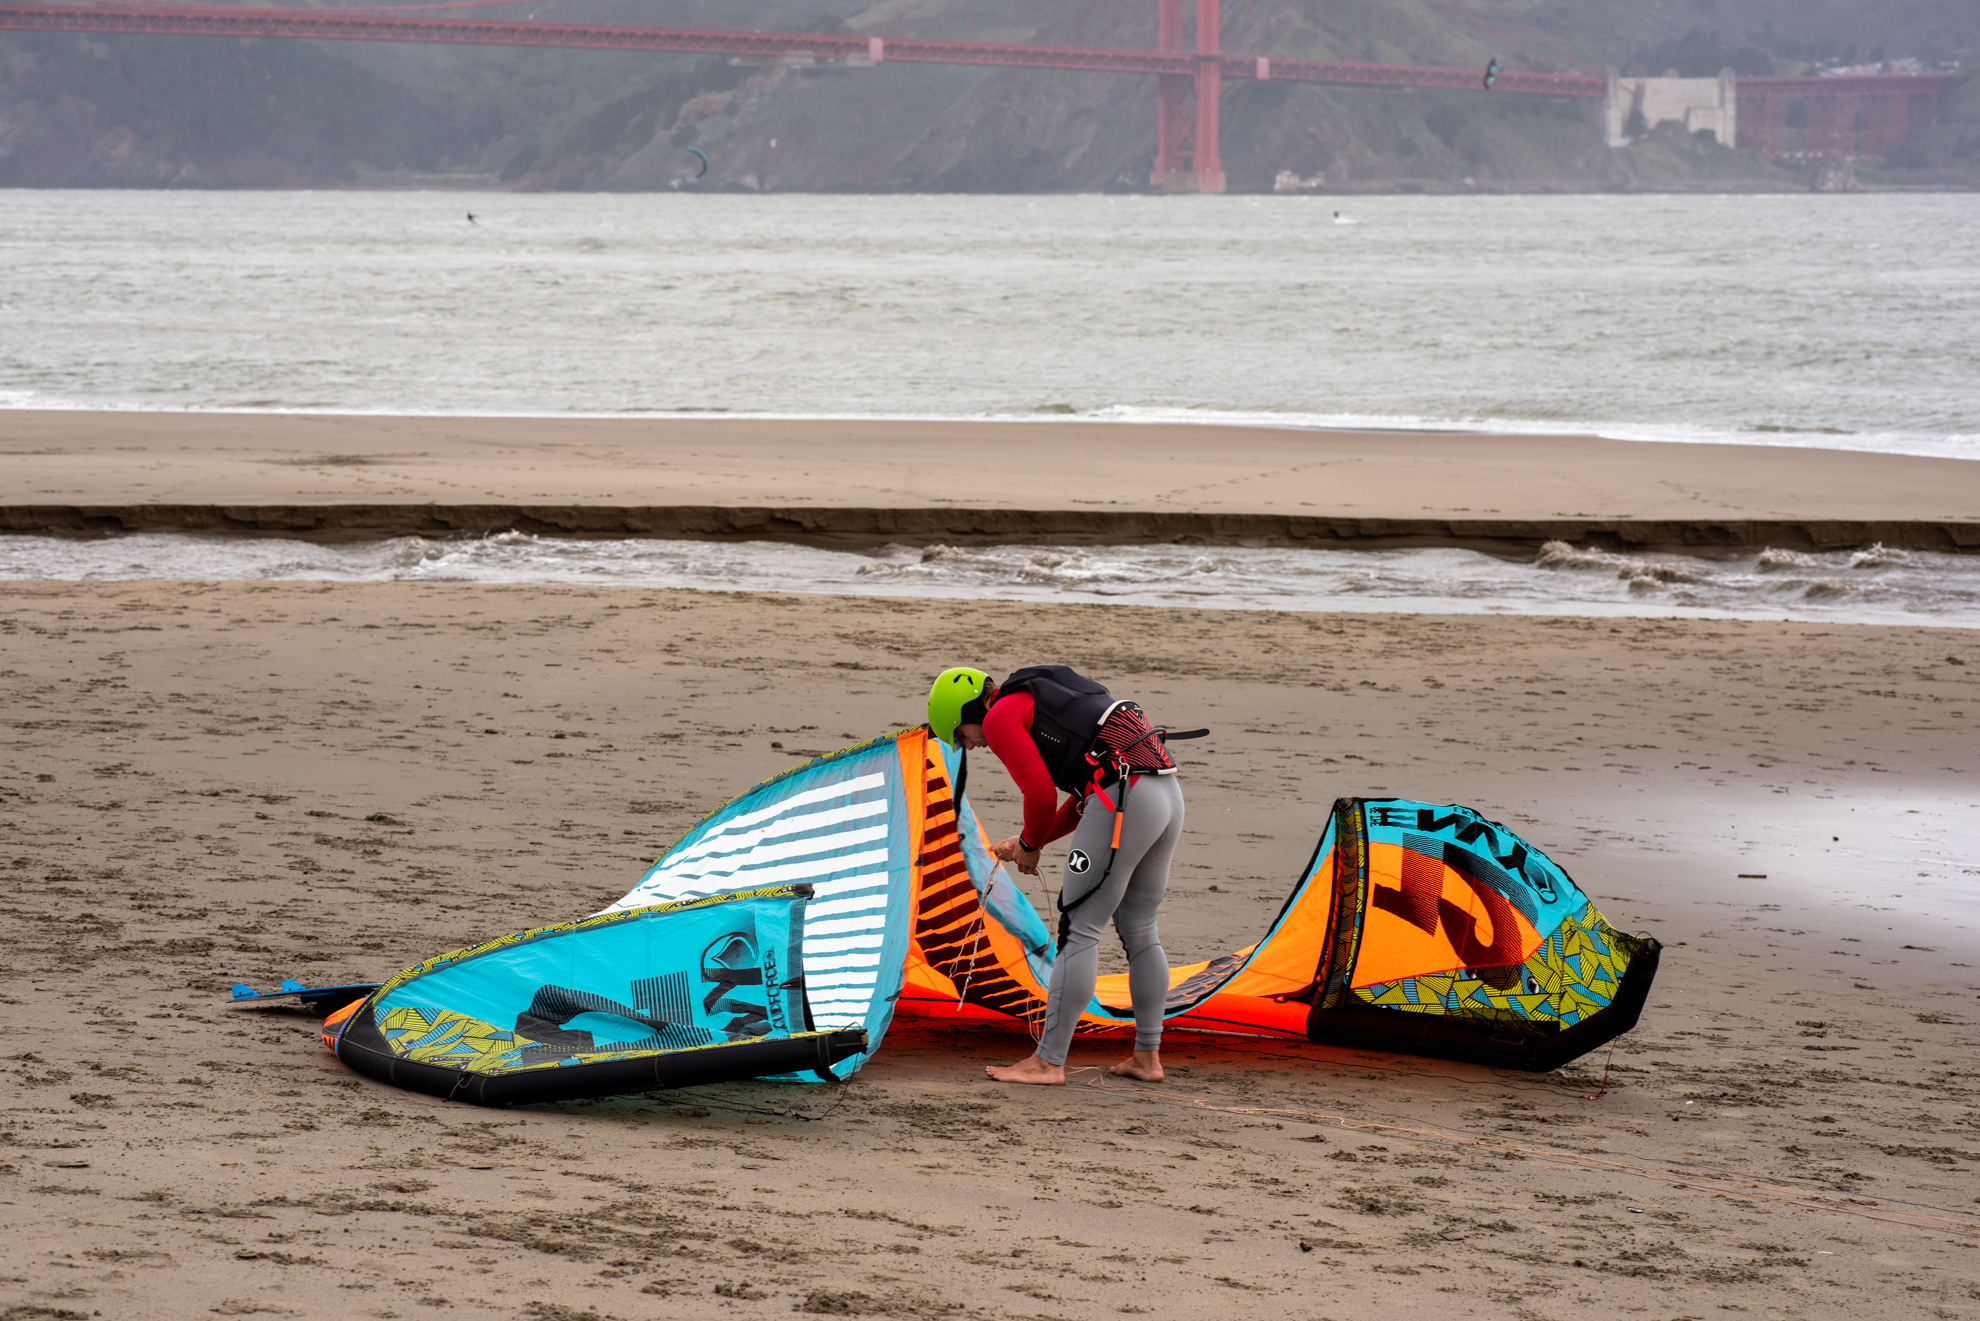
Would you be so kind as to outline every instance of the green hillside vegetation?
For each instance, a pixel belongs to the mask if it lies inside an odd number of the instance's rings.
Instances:
[[[1154,149],[1155,81],[1145,77],[913,65],[802,68],[697,57],[534,49],[185,38],[0,36],[0,186],[261,186],[441,183],[533,189],[1086,190],[1146,187]],[[1299,0],[1225,0],[1223,48],[1278,56],[1480,67],[1496,57],[1507,67],[1683,75],[1801,73],[1821,66],[1910,57],[1932,64],[1980,59],[1980,7],[1967,0],[1913,0],[1895,15],[1873,0]],[[1665,127],[1618,151],[1603,145],[1596,104],[1480,93],[1380,93],[1234,79],[1222,104],[1224,164],[1233,190],[1268,190],[1282,170],[1336,189],[1797,187],[1801,173]],[[474,15],[690,27],[751,28],[1141,48],[1154,46],[1155,0],[822,0],[543,0],[538,6],[473,10]],[[1980,182],[1980,98],[1969,81],[1949,96],[1943,120],[1861,175],[1877,183]],[[710,157],[708,177],[697,181],[692,145]]]

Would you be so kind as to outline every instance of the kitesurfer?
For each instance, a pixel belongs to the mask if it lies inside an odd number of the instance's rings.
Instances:
[[[1115,1074],[1156,1082],[1164,1076],[1158,1054],[1169,975],[1155,920],[1184,818],[1184,799],[1162,737],[1135,703],[1116,701],[1105,687],[1063,665],[1020,668],[999,685],[980,669],[947,669],[936,680],[928,699],[928,725],[940,737],[965,749],[989,747],[1012,775],[1023,796],[1023,828],[992,851],[1025,874],[1036,875],[1043,845],[1071,834],[1059,901],[1061,915],[1058,956],[1053,969],[1043,1030],[1034,1054],[1013,1065],[987,1067],[990,1078],[1013,1083],[1059,1084],[1065,1081],[1065,1060],[1075,1028],[1095,990],[1101,931],[1111,918],[1129,959],[1128,980],[1136,1024],[1133,1053],[1109,1069]],[[1061,804],[1056,789],[1071,795]]]

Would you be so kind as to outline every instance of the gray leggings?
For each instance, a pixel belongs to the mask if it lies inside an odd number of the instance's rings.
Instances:
[[[1093,996],[1098,974],[1098,941],[1111,917],[1129,959],[1129,985],[1136,1023],[1135,1050],[1158,1050],[1169,981],[1166,957],[1157,932],[1156,913],[1166,889],[1169,866],[1185,816],[1183,796],[1176,776],[1137,776],[1129,789],[1119,849],[1104,881],[1099,874],[1107,865],[1115,816],[1098,797],[1088,797],[1083,817],[1070,838],[1068,860],[1062,883],[1062,898],[1069,903],[1091,893],[1070,910],[1052,974],[1042,1037],[1035,1052],[1042,1061],[1063,1065],[1078,1021]]]

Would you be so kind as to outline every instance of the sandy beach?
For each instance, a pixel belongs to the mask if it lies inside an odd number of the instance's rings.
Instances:
[[[183,530],[345,537],[522,530],[579,534],[756,537],[867,544],[907,537],[968,541],[1252,540],[1346,546],[1452,545],[1525,553],[1549,539],[1657,549],[1899,547],[1980,550],[1980,465],[1959,460],[1784,447],[1642,443],[1578,436],[1336,431],[1055,421],[1011,422],[503,418],[0,411],[0,531],[89,533]]]
[[[1354,1315],[1945,1318],[1980,1315],[1979,870],[1980,660],[1972,631],[1776,623],[1300,614],[583,588],[150,582],[0,585],[0,855],[15,901],[0,996],[11,1082],[0,1094],[1,1319],[116,1316],[487,1317],[548,1321],[797,1314],[1047,1318]],[[344,1070],[301,1014],[227,1007],[229,982],[377,980],[438,951],[603,907],[700,814],[793,762],[917,720],[929,673],[965,659],[999,672],[1044,657],[1097,673],[1171,723],[1213,727],[1187,754],[1188,827],[1162,921],[1172,960],[1202,959],[1255,940],[1292,883],[1335,796],[1390,793],[1473,805],[1547,849],[1620,927],[1664,941],[1664,965],[1638,1030],[1558,1073],[1539,1075],[1277,1042],[1174,1035],[1164,1085],[1101,1081],[1119,1043],[1076,1044],[1068,1088],[1000,1088],[980,1068],[1027,1052],[1026,1038],[907,1023],[849,1086],[730,1085],[596,1103],[486,1112],[378,1085]],[[1544,531],[1641,545],[1838,544],[1980,545],[1980,465],[1870,455],[1599,441],[1046,424],[640,422],[0,413],[0,524],[13,530],[222,529],[346,537],[491,525],[862,540],[937,528],[951,537],[1244,538],[1515,547]],[[925,457],[943,442],[996,458],[967,501]],[[1009,782],[990,767],[970,787],[991,822],[1017,821]],[[1063,472],[1045,495],[1014,474]]]
[[[583,589],[150,583],[12,585],[0,590],[0,674],[7,691],[0,838],[16,919],[5,951],[1,1315],[600,1318],[827,1315],[1002,1317],[1396,1316],[1961,1317],[1980,1313],[1980,1112],[1971,1096],[1980,1031],[1980,914],[1972,901],[1980,661],[1971,632],[1774,624],[1255,614]],[[907,1027],[845,1088],[739,1084],[593,1104],[485,1112],[362,1081],[321,1048],[308,1017],[227,1008],[229,981],[374,979],[463,942],[599,908],[701,812],[792,761],[915,720],[927,673],[966,654],[995,670],[1048,654],[1103,675],[1166,719],[1216,731],[1188,752],[1189,825],[1162,923],[1173,960],[1248,944],[1282,899],[1335,795],[1388,792],[1473,804],[1550,851],[1618,924],[1667,946],[1641,1027],[1601,1053],[1548,1076],[1280,1043],[1175,1036],[1167,1084],[1005,1089],[980,1073],[1029,1050],[1024,1037]],[[990,771],[970,785],[991,820],[1016,819],[1007,780]],[[1118,1046],[1087,1042],[1071,1063],[1106,1064]]]

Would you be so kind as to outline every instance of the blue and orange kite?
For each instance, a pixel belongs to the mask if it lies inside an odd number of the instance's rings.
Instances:
[[[1050,931],[990,849],[969,805],[952,796],[952,750],[919,727],[848,748],[773,777],[705,818],[669,849],[623,898],[590,919],[513,935],[426,961],[376,988],[354,987],[324,1025],[324,1041],[358,1072],[416,1090],[487,1104],[578,1098],[753,1076],[846,1078],[879,1046],[896,1014],[1028,1029],[1042,1018],[1054,951]],[[1566,874],[1533,846],[1467,808],[1395,799],[1340,799],[1285,905],[1257,945],[1172,971],[1167,1013],[1170,1028],[1293,1038],[1539,1070],[1556,1068],[1633,1027],[1658,965],[1658,942],[1614,930]],[[1125,976],[1102,978],[1080,1028],[1089,1035],[1132,1028]]]

